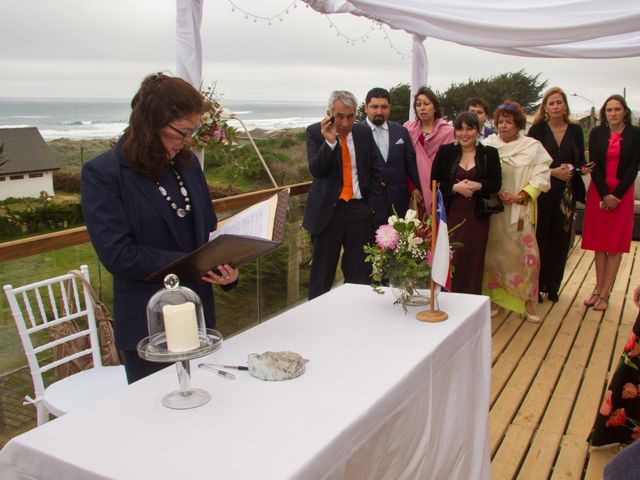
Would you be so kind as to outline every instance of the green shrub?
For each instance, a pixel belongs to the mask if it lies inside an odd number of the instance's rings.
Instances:
[[[80,173],[60,172],[54,172],[53,178],[54,190],[58,191],[62,191],[70,193],[80,193]]]

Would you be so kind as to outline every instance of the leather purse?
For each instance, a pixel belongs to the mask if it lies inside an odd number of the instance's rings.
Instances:
[[[494,193],[486,197],[476,196],[475,201],[475,212],[477,218],[483,218],[493,214],[499,213],[504,211],[504,206],[498,195]]]

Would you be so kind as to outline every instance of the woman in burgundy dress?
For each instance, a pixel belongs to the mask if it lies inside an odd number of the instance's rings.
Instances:
[[[582,248],[595,251],[596,287],[591,296],[584,300],[584,304],[598,311],[604,311],[608,306],[608,297],[619,267],[622,253],[629,253],[633,224],[634,190],[633,186],[637,175],[640,162],[640,130],[631,125],[631,112],[623,97],[619,95],[611,95],[605,102],[600,111],[600,125],[591,131],[589,141],[589,151],[590,161],[595,163],[592,173],[586,200],[582,242]]]
[[[453,263],[455,269],[452,279],[452,292],[481,294],[485,252],[490,222],[489,215],[480,213],[478,205],[480,198],[499,191],[502,183],[502,175],[498,152],[495,148],[484,145],[478,142],[479,126],[477,115],[472,112],[463,112],[454,120],[455,142],[440,146],[434,160],[430,179],[438,181],[445,205],[448,225],[452,229],[461,223],[451,234],[451,242],[460,242],[461,246],[454,250]]]

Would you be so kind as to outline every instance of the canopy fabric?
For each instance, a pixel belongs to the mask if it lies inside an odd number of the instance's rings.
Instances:
[[[481,1],[467,0],[302,0],[315,10],[324,14],[347,13],[368,18],[385,24],[392,28],[404,30],[413,36],[411,82],[412,93],[427,83],[428,65],[424,41],[428,36],[497,53],[533,57],[590,58],[616,58],[640,56],[640,2],[636,0],[613,0],[606,2],[599,0],[486,0]],[[203,0],[177,0],[177,74],[198,88],[202,84],[202,58],[201,31]]]
[[[533,57],[590,58],[615,58],[640,56],[640,3],[635,0],[614,0],[607,2],[595,0],[485,0],[478,2],[471,0],[302,0],[315,10],[324,14],[349,13],[383,23],[395,29],[402,29],[413,35],[411,90],[413,96],[421,85],[426,85],[428,78],[427,55],[423,42],[428,36],[497,53]],[[414,118],[414,112],[410,109],[410,117]]]
[[[431,37],[505,54],[547,57],[594,58],[611,58],[640,56],[640,3],[635,0],[615,0],[608,2],[596,0],[486,0],[480,3],[470,0],[457,1],[439,0],[302,0],[317,11],[324,13],[349,13],[379,21],[391,27],[426,37]]]

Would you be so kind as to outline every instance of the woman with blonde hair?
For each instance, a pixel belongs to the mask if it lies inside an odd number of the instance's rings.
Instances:
[[[569,108],[565,92],[556,86],[545,91],[539,110],[527,135],[540,141],[553,160],[550,166],[551,186],[549,191],[540,195],[537,201],[538,211],[538,219],[536,233],[540,255],[539,291],[547,294],[549,300],[557,303],[559,290],[563,275],[568,252],[576,201],[585,202],[585,188],[580,174],[585,162],[583,129],[571,120]],[[538,300],[543,301],[540,294]]]

